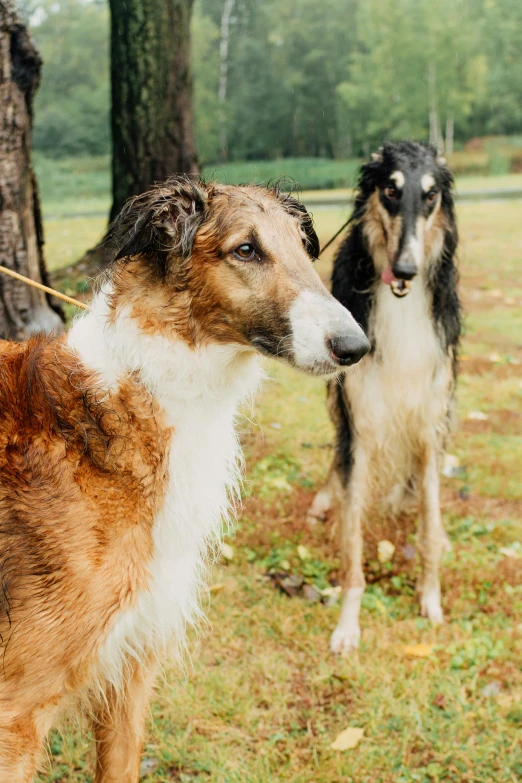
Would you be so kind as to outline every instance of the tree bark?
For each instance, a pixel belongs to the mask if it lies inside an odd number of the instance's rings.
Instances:
[[[43,254],[43,231],[37,184],[31,160],[32,101],[39,82],[41,60],[28,32],[17,11],[13,0],[0,0],[0,151],[0,264],[42,283],[49,285]],[[37,331],[63,331],[63,313],[61,308],[40,291],[0,274],[0,337],[21,341]]]
[[[193,0],[110,0],[111,14],[111,80],[112,84],[113,194],[112,219],[118,214],[126,199],[147,189],[154,183],[176,173],[199,173],[195,146],[190,65],[190,22]]]

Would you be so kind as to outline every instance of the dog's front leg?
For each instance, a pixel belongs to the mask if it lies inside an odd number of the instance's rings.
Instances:
[[[122,689],[116,689],[112,686],[107,687],[94,721],[94,730],[97,757],[94,783],[138,783],[139,778],[140,762],[144,738],[146,712],[155,675],[153,670],[133,661],[124,673]]]
[[[439,576],[440,562],[443,554],[448,548],[448,539],[441,522],[440,505],[439,468],[436,447],[428,446],[425,451],[421,465],[420,499],[421,503],[420,512],[420,521],[417,539],[422,565],[422,573],[417,588],[420,604],[421,614],[430,619],[434,623],[440,623],[444,620],[441,605],[441,592]]]
[[[363,516],[367,508],[369,487],[368,458],[363,450],[356,445],[353,456],[353,463],[340,506],[341,524],[341,560],[343,596],[340,620],[331,638],[330,647],[333,653],[345,653],[358,648],[360,638],[359,615],[361,601],[365,585],[362,563],[363,542],[362,533]]]
[[[34,779],[42,751],[42,742],[31,717],[27,716],[18,716],[5,724],[1,719],[5,716],[0,715],[0,783],[31,783]]]

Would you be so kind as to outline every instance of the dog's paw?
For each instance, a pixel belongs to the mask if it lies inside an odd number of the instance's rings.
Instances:
[[[333,633],[330,640],[330,649],[333,654],[348,654],[358,649],[361,632],[358,624],[352,625],[348,627],[344,627],[339,624]]]
[[[432,590],[430,591],[425,591],[421,594],[420,601],[420,612],[422,616],[427,618],[435,625],[443,623],[444,619],[440,599],[440,592],[437,590]]]
[[[331,508],[332,503],[331,492],[326,488],[322,488],[316,495],[307,513],[307,521],[309,525],[313,525],[317,523],[318,520],[323,521],[326,519],[327,515]]]

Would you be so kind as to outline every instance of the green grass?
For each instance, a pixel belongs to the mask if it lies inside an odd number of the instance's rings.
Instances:
[[[45,219],[54,219],[73,215],[77,216],[97,214],[108,215],[110,208],[111,189],[110,160],[108,156],[59,159],[52,159],[36,154],[34,158],[34,165],[37,176],[44,215]]]
[[[203,172],[206,177],[231,184],[238,184],[247,182],[260,183],[265,183],[281,178],[288,178],[292,188],[292,180],[305,190],[320,189],[328,189],[353,187],[356,181],[360,161],[355,159],[349,160],[335,160],[316,158],[292,158],[272,161],[235,162],[224,165],[206,166]]]
[[[522,294],[519,272],[522,257],[521,202],[459,205],[462,287],[467,323],[458,396],[458,421],[450,451],[458,456],[465,471],[456,478],[442,480],[443,517],[454,547],[441,569],[446,625],[435,629],[417,615],[413,586],[419,564],[399,559],[389,568],[380,567],[375,555],[377,541],[386,537],[397,543],[414,540],[411,522],[403,533],[384,520],[373,519],[367,534],[366,575],[371,582],[362,609],[363,636],[359,654],[346,659],[330,656],[327,643],[340,609],[281,595],[263,575],[271,565],[299,572],[322,587],[338,570],[338,547],[329,525],[306,529],[305,511],[326,474],[331,457],[332,430],[325,409],[323,383],[273,363],[245,439],[248,467],[244,510],[232,543],[234,560],[216,567],[211,580],[221,588],[212,594],[208,611],[212,632],[204,631],[185,674],[170,665],[158,685],[151,709],[145,753],[157,767],[145,780],[157,783],[415,783],[445,782],[512,783],[522,778],[522,558],[505,556],[506,548],[522,556],[522,349],[520,313]],[[52,772],[44,781],[92,781],[92,744],[74,727],[51,737]],[[48,239],[58,247],[60,235],[79,252],[81,243],[93,244],[100,224],[69,220],[47,224]],[[364,727],[364,736],[357,749],[341,752],[330,750],[334,737],[347,726]],[[319,235],[325,240],[345,216],[345,210],[321,208],[316,213]],[[433,654],[419,660],[404,655],[403,646],[421,643],[433,645]],[[317,265],[325,280],[329,273],[331,253]],[[470,411],[486,412],[487,421],[468,420]],[[311,558],[302,562],[296,547],[306,545]],[[68,278],[73,290],[82,284]]]
[[[52,159],[36,154],[34,162],[40,188],[41,198],[46,219],[54,219],[66,216],[105,216],[109,213],[111,184],[109,156],[56,159]],[[316,191],[312,195],[315,202],[322,197],[332,198],[332,190],[339,190],[336,196],[340,199],[349,197],[357,178],[358,160],[335,160],[315,158],[294,158],[271,161],[236,162],[223,165],[217,164],[204,167],[203,174],[207,179],[233,184],[249,182],[264,183],[282,178],[294,182],[305,191]],[[499,176],[461,176],[457,182],[458,188],[476,190],[497,188],[522,187],[522,174],[506,174]]]

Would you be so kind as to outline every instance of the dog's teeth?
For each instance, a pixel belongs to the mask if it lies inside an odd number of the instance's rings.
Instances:
[[[404,297],[409,293],[411,285],[411,281],[397,280],[393,280],[391,283],[391,289],[395,296],[400,297]]]

